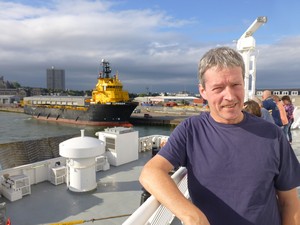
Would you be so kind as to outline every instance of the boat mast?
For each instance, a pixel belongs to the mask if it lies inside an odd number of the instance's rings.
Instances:
[[[112,71],[110,67],[109,62],[104,59],[102,59],[102,73],[105,79],[106,78],[110,78],[110,74]]]
[[[256,77],[256,55],[254,54],[255,48],[256,45],[255,40],[252,35],[253,35],[256,30],[261,26],[267,22],[267,17],[263,16],[261,16],[256,19],[244,33],[239,39],[237,42],[237,49],[241,54],[244,60],[245,66],[245,80],[244,78],[245,86],[245,99],[243,100],[247,101],[250,97],[251,98],[255,95]],[[249,93],[249,79],[251,75],[251,90]]]

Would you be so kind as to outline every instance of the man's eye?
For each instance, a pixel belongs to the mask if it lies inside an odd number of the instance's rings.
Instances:
[[[223,89],[220,87],[217,87],[213,88],[213,91],[221,91]]]

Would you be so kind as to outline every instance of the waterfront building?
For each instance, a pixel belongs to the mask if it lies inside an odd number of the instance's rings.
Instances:
[[[0,76],[0,107],[7,106],[11,106],[12,104],[19,103],[21,99],[26,96],[26,91],[22,88],[16,88],[16,84],[15,86],[13,83],[4,80],[4,76]]]
[[[47,87],[48,89],[59,90],[65,90],[65,71],[62,69],[55,69],[52,65],[52,68],[48,69],[47,70]]]
[[[0,95],[0,106],[4,106],[2,105],[7,106],[5,105],[9,106],[14,103],[20,102],[20,97],[15,95]]]

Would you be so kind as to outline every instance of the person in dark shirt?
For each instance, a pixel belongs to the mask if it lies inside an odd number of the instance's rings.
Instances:
[[[277,126],[281,127],[283,126],[280,115],[280,112],[275,101],[274,101],[272,97],[271,92],[270,90],[265,90],[263,93],[262,98],[263,102],[262,100],[263,107],[269,111],[270,111],[276,125],[279,125]]]
[[[300,185],[300,165],[287,139],[279,127],[262,119],[242,111],[244,99],[244,76],[245,70],[243,59],[239,53],[229,47],[220,47],[211,50],[204,54],[199,64],[199,91],[202,97],[208,101],[210,112],[204,112],[197,116],[190,117],[177,126],[162,149],[144,166],[140,177],[140,181],[145,189],[153,195],[162,204],[168,208],[186,225],[300,225],[300,206],[296,187]],[[169,171],[182,165],[187,168],[188,186],[191,201],[185,198],[169,175]]]

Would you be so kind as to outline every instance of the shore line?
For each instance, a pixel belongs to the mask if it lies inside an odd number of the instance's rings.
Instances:
[[[196,113],[190,114],[174,112],[163,113],[157,112],[151,112],[149,113],[144,113],[132,114],[129,120],[130,123],[134,125],[152,125],[157,126],[155,125],[170,126],[176,126],[185,119],[194,114]],[[23,113],[24,113],[24,109],[23,108],[5,107],[0,107],[0,111],[4,112]]]
[[[0,107],[0,111],[7,112],[22,113],[24,113],[24,109],[19,107],[2,107],[4,106]]]
[[[176,126],[191,115],[185,114],[186,115],[172,114],[160,114],[153,113],[149,114],[138,114],[131,115],[129,122],[133,124],[134,125],[160,125],[165,126],[163,125],[170,126]]]

